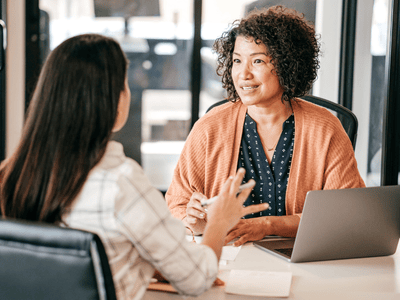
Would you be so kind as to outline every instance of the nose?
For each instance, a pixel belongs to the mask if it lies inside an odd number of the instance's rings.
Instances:
[[[252,78],[253,76],[252,71],[250,66],[246,64],[242,64],[240,69],[239,72],[239,78],[242,80],[248,80]]]

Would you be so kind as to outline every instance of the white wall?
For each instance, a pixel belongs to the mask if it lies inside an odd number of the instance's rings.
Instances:
[[[316,33],[320,35],[321,48],[320,67],[318,73],[318,77],[313,87],[313,95],[327,99],[337,103],[338,101],[339,74],[340,68],[340,52],[341,30],[342,8],[342,1],[334,0],[317,0],[316,13],[316,24],[315,22]]]
[[[7,0],[7,39],[6,62],[6,158],[15,150],[21,135],[24,119],[25,84],[25,4],[25,0]]]

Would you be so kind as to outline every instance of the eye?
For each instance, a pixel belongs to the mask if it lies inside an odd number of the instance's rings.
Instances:
[[[255,59],[254,62],[256,64],[264,63],[264,61],[260,59]]]
[[[240,59],[235,58],[234,60],[233,58],[233,63],[240,63]]]

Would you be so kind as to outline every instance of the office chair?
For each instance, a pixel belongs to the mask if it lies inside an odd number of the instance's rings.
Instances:
[[[64,228],[49,224],[16,220],[7,220],[0,217],[0,300],[15,300],[80,299],[84,300],[89,299],[116,300],[114,285],[107,257],[102,243],[96,234],[74,229]]]
[[[358,126],[358,122],[357,118],[352,111],[341,105],[325,99],[316,96],[306,95],[307,96],[298,97],[302,99],[315,104],[326,108],[332,112],[333,114],[337,116],[340,121],[350,140],[353,146],[353,149],[355,149],[357,136]],[[225,99],[215,103],[208,108],[206,112],[210,111],[211,109],[225,103],[229,100]]]

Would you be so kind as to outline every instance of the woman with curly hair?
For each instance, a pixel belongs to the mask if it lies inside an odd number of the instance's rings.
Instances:
[[[174,173],[173,180],[166,195],[169,208],[176,217],[182,219],[196,234],[202,234],[207,223],[207,213],[200,200],[217,195],[225,179],[242,166],[247,171],[243,181],[254,179],[256,184],[244,205],[248,206],[267,202],[270,208],[262,212],[247,215],[230,232],[224,242],[240,237],[233,245],[239,246],[247,241],[259,240],[268,235],[275,235],[292,237],[296,235],[306,195],[309,190],[352,188],[365,186],[359,173],[352,145],[339,120],[325,109],[297,98],[304,95],[310,90],[317,75],[319,46],[314,29],[301,14],[281,6],[275,6],[266,10],[254,12],[243,19],[234,22],[230,30],[224,33],[213,45],[218,55],[217,73],[222,77],[223,87],[227,90],[228,102],[213,109],[197,122],[188,137]]]

